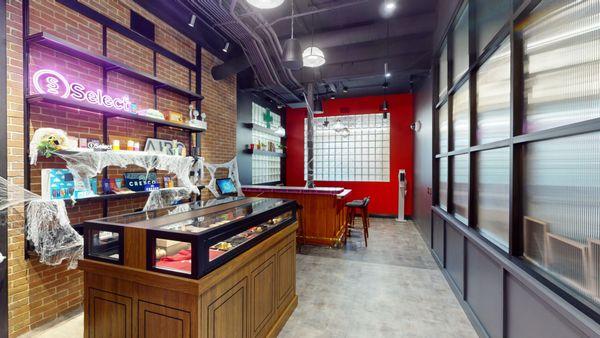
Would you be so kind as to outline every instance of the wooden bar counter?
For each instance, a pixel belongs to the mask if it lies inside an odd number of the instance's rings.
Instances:
[[[250,185],[242,187],[245,195],[269,198],[281,198],[294,200],[301,206],[298,210],[300,226],[297,236],[300,243],[307,244],[330,246],[336,246],[342,243],[345,235],[344,230],[344,225],[347,219],[345,204],[352,190],[341,188],[319,187],[313,188],[282,186],[270,186]]]
[[[237,202],[238,208],[223,211],[229,215],[243,207],[248,216],[244,218],[234,216],[229,225],[223,225],[225,232],[238,231],[245,223],[262,224],[244,228],[249,231],[262,227],[255,241],[246,247],[239,246],[238,254],[222,261],[218,266],[197,278],[152,270],[144,263],[151,264],[155,258],[144,260],[148,246],[153,250],[150,226],[146,229],[128,225],[117,237],[125,243],[118,245],[120,254],[126,256],[118,263],[104,262],[90,257],[93,253],[89,240],[99,240],[93,227],[108,223],[105,219],[96,220],[94,224],[84,224],[86,241],[86,259],[79,261],[79,268],[84,271],[84,337],[89,338],[142,337],[180,338],[198,337],[205,338],[222,337],[229,338],[262,337],[276,337],[297,305],[296,284],[296,233],[298,224],[294,217],[278,224],[261,207],[262,199],[245,199]],[[210,217],[201,207],[193,214],[195,222]],[[213,229],[221,241],[219,225],[205,230],[210,234]],[[173,219],[181,218],[183,214],[165,216]],[[221,206],[208,208],[214,210],[225,209]],[[99,236],[105,236],[106,229]]]

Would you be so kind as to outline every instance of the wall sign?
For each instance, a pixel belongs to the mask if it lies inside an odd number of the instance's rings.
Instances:
[[[182,155],[185,148],[185,146],[182,142],[169,140],[151,138],[147,138],[147,139],[144,151],[149,152],[160,153],[170,155]]]
[[[127,96],[116,98],[110,96],[103,93],[102,89],[90,90],[80,83],[73,82],[69,82],[63,75],[56,71],[48,69],[42,69],[35,72],[33,76],[33,83],[34,87],[39,94],[50,94],[58,96],[62,98],[70,98],[77,101],[83,101],[104,107],[127,112],[132,112],[132,105]]]

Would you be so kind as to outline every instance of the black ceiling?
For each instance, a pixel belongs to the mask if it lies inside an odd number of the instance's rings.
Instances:
[[[411,79],[429,72],[432,56],[432,42],[436,19],[435,11],[437,0],[396,0],[397,7],[392,17],[385,19],[381,14],[382,0],[294,0],[295,24],[295,36],[300,40],[303,49],[312,43],[324,51],[327,63],[316,69],[307,68],[291,73],[299,83],[317,82],[321,93],[335,89],[338,97],[382,94],[384,63],[388,62],[392,76],[389,80],[388,92],[409,92]],[[247,5],[246,0],[203,0],[153,1],[135,0],[149,10],[205,46],[210,45],[208,49],[223,59],[234,59],[245,52],[237,43],[227,55],[220,51],[225,37],[235,41],[235,37],[227,35],[227,28],[236,23],[220,21],[213,16],[206,17],[199,9],[211,2],[229,10],[231,5],[241,7],[234,12],[248,26],[258,30],[260,25],[270,26],[281,46],[290,35],[290,20],[292,0],[286,0],[282,6],[268,10],[259,10]],[[199,30],[193,29],[187,25],[192,12],[202,16]],[[342,93],[342,87],[349,87],[348,93]],[[261,24],[252,27],[257,21]],[[255,21],[248,21],[251,16]]]

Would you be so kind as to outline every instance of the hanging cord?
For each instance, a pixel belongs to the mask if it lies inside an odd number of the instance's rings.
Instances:
[[[291,39],[294,39],[294,1],[292,0],[291,3]]]

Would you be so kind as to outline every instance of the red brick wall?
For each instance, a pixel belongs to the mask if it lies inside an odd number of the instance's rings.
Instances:
[[[77,270],[67,270],[65,265],[52,267],[39,264],[35,258],[24,260],[23,209],[14,209],[9,217],[9,328],[11,337],[16,337],[81,305],[82,297],[82,273]],[[23,135],[24,127],[29,127],[32,134],[36,128],[51,127],[65,130],[70,136],[102,139],[102,118],[99,114],[53,105],[30,105],[31,121],[29,126],[23,126],[22,0],[7,0],[7,56],[8,168],[9,181],[20,185],[24,184]],[[207,114],[209,129],[201,138],[203,156],[212,163],[229,161],[236,154],[236,77],[217,82],[210,77],[210,68],[221,61],[203,50],[201,70],[202,93],[206,98],[202,104],[202,111]],[[30,0],[30,33],[48,32],[98,54],[102,53],[102,29],[101,25],[51,0]],[[152,15],[131,0],[81,0],[79,1],[125,26],[129,26],[130,10],[134,10],[156,24],[156,43],[195,64],[195,43]],[[43,67],[58,69],[69,78],[77,80],[87,86],[100,88],[102,84],[102,72],[101,68],[44,47],[33,46],[30,55],[30,73]],[[147,73],[153,73],[153,51],[109,29],[107,33],[107,56]],[[154,106],[152,85],[112,72],[108,77],[108,93],[114,95],[127,93],[132,101],[137,103],[139,108],[150,108]],[[146,138],[153,136],[153,128],[150,124],[113,118],[109,123],[109,140],[119,139],[123,145],[129,138],[145,145]],[[157,54],[157,76],[165,81],[191,90],[195,88],[196,71],[191,73],[191,89],[187,69],[165,57]],[[73,224],[102,216],[102,204],[98,202],[81,202],[67,209]],[[158,109],[162,111],[173,110],[187,114],[188,101],[184,98],[167,90],[158,90]],[[41,168],[64,168],[64,163],[54,158],[40,159],[39,164],[31,168],[31,190],[40,193]],[[130,200],[109,202],[109,214],[122,214],[144,205],[145,197]],[[176,139],[188,144],[188,134],[177,129],[160,127],[158,133],[159,138]],[[111,168],[108,174],[114,176],[137,168]]]

